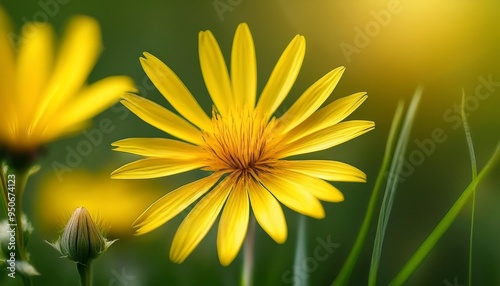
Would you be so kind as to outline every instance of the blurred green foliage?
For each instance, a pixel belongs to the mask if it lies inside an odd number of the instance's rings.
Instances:
[[[256,47],[258,72],[258,92],[262,89],[278,57],[296,33],[306,36],[307,50],[302,70],[290,95],[279,110],[283,112],[310,84],[334,67],[345,65],[348,70],[328,101],[359,91],[368,91],[369,98],[352,117],[376,121],[376,130],[344,145],[311,155],[315,158],[327,158],[347,162],[365,171],[369,177],[366,184],[336,184],[345,194],[345,202],[339,204],[323,203],[327,216],[322,221],[307,218],[308,227],[306,256],[312,255],[320,240],[329,240],[340,245],[323,261],[299,270],[299,276],[309,274],[310,285],[326,285],[331,283],[349,253],[361,223],[381,160],[393,113],[400,98],[408,101],[417,85],[424,84],[424,92],[407,151],[407,175],[399,188],[385,240],[378,278],[381,286],[388,283],[442,217],[471,180],[466,142],[458,120],[461,89],[466,93],[466,107],[480,169],[493,152],[500,136],[500,33],[499,2],[495,1],[364,1],[285,1],[243,0],[169,1],[26,0],[1,2],[19,30],[24,22],[33,20],[50,21],[60,32],[68,17],[77,14],[90,15],[100,20],[104,45],[101,57],[89,78],[89,83],[108,75],[125,74],[134,78],[142,95],[168,107],[167,103],[146,77],[138,61],[143,51],[148,51],[161,59],[176,72],[207,112],[212,108],[199,69],[197,48],[198,31],[209,29],[215,34],[228,63],[233,35],[238,23],[247,21],[253,34]],[[181,215],[158,230],[145,236],[121,239],[95,262],[95,285],[160,285],[207,285],[237,285],[242,261],[241,255],[228,267],[221,267],[215,253],[215,228],[183,264],[177,265],[168,261],[168,251],[173,235],[181,220]],[[87,137],[82,134],[47,145],[46,155],[41,162],[42,170],[29,181],[24,208],[36,227],[29,246],[34,264],[42,274],[34,279],[35,285],[77,285],[78,277],[72,262],[59,258],[57,253],[41,240],[52,240],[58,234],[36,231],[44,227],[33,211],[37,203],[37,187],[44,176],[55,176],[53,162],[65,163],[69,148],[74,148]],[[473,272],[475,285],[498,285],[500,281],[500,227],[498,223],[499,185],[497,172],[479,186],[477,198]],[[456,280],[461,285],[467,281],[470,212],[465,210],[409,281],[409,285],[452,285]],[[82,156],[77,168],[94,169],[120,165],[131,160],[127,155],[112,152],[110,143],[123,138],[164,136],[118,104],[94,119],[93,129],[103,120],[111,121],[115,128],[86,156]],[[260,228],[256,229],[255,285],[292,285],[288,271],[292,270],[298,215],[286,210],[290,236],[284,245],[276,245]],[[373,230],[351,280],[352,285],[366,285]],[[197,172],[152,180],[161,186],[157,197],[193,179]],[[7,278],[1,285],[21,285]],[[350,56],[346,56],[346,44],[352,48]]]

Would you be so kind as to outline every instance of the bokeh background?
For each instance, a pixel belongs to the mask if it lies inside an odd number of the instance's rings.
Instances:
[[[408,102],[417,87],[423,85],[424,91],[408,148],[408,177],[400,184],[384,245],[379,276],[379,285],[387,285],[471,181],[471,172],[464,133],[457,119],[462,90],[466,94],[468,112],[479,168],[483,167],[500,138],[500,1],[373,0],[369,1],[227,0],[185,1],[67,0],[0,1],[18,29],[27,21],[50,21],[60,33],[68,18],[78,13],[95,17],[101,24],[103,43],[102,55],[87,81],[93,82],[105,76],[119,74],[130,75],[135,81],[141,94],[165,106],[170,107],[142,71],[138,59],[145,50],[161,59],[174,70],[207,111],[212,107],[201,75],[197,54],[198,31],[208,29],[214,33],[228,62],[235,29],[240,22],[248,22],[255,41],[258,67],[258,91],[262,89],[278,57],[295,34],[305,35],[307,42],[306,57],[295,86],[278,112],[284,112],[307,87],[331,69],[344,64],[347,69],[341,81],[327,102],[358,91],[368,91],[369,98],[350,118],[376,121],[376,130],[352,141],[329,150],[312,154],[312,158],[326,158],[347,162],[365,171],[369,177],[366,184],[336,184],[345,194],[345,202],[339,204],[323,203],[327,216],[324,220],[306,219],[307,256],[312,256],[321,239],[339,244],[326,260],[300,269],[297,278],[308,274],[310,285],[329,285],[347,257],[362,221],[380,164],[392,117],[398,101]],[[117,104],[94,119],[87,132],[99,132],[99,124],[104,121],[114,127],[87,153],[74,158],[70,153],[89,138],[82,133],[46,146],[46,154],[41,162],[42,169],[30,180],[24,207],[36,228],[29,245],[33,262],[42,275],[34,279],[35,285],[77,285],[78,279],[73,263],[60,257],[44,240],[54,241],[70,213],[60,206],[88,205],[108,229],[110,236],[121,239],[94,263],[96,285],[238,285],[242,261],[242,254],[228,267],[219,266],[215,247],[216,226],[182,265],[172,264],[167,257],[171,242],[184,213],[154,232],[140,237],[131,236],[127,225],[150,203],[163,194],[199,176],[196,172],[151,180],[128,181],[119,185],[107,179],[110,171],[130,161],[133,157],[111,151],[111,143],[122,138],[166,136]],[[498,169],[478,187],[473,259],[473,285],[500,285],[500,173]],[[409,281],[407,285],[466,285],[469,247],[470,205],[468,205]],[[259,227],[256,232],[255,285],[291,285],[298,215],[286,209],[289,237],[285,245],[277,245]],[[351,285],[365,285],[374,235],[373,227],[351,281]],[[442,130],[444,139],[422,158],[412,154],[423,153],[417,142],[429,142],[436,129]],[[1,285],[22,285],[7,278]]]

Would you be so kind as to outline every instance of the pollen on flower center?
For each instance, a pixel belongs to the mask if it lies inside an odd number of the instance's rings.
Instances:
[[[205,149],[207,153],[208,169],[213,171],[240,172],[244,173],[257,171],[267,167],[278,159],[273,158],[275,142],[274,137],[274,120],[269,121],[256,110],[252,110],[248,108],[244,108],[240,110],[228,114],[224,116],[214,111],[212,117],[212,130],[203,132],[203,137],[206,144]]]

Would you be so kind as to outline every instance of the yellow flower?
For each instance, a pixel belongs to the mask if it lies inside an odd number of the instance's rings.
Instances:
[[[111,76],[87,86],[85,81],[92,69],[102,48],[99,25],[95,19],[84,16],[75,16],[68,25],[56,56],[53,45],[54,37],[54,30],[49,24],[36,22],[24,24],[19,36],[12,31],[6,14],[0,9],[0,148],[15,153],[24,153],[36,150],[42,145],[63,136],[83,129],[90,118],[101,112],[116,102],[124,92],[135,90],[131,78],[124,76]]]
[[[79,170],[66,174],[62,182],[56,175],[45,175],[36,193],[35,204],[36,217],[40,223],[39,227],[45,232],[52,233],[61,229],[69,219],[74,210],[81,206],[85,206],[89,213],[100,222],[104,231],[112,238],[125,238],[132,235],[133,231],[131,225],[137,217],[158,195],[155,186],[141,182],[134,182],[109,179],[109,170],[97,172],[97,173]]]
[[[345,163],[326,160],[284,160],[293,156],[323,150],[352,139],[374,128],[374,122],[356,120],[339,123],[357,108],[366,98],[365,93],[358,93],[337,100],[318,110],[332,92],[344,70],[344,66],[332,70],[308,88],[286,113],[276,119],[273,114],[287,95],[299,72],[305,52],[305,38],[299,35],[294,37],[278,61],[256,104],[256,61],[253,40],[247,24],[240,24],[236,31],[232,49],[230,75],[218,45],[211,31],[199,32],[199,57],[204,81],[215,106],[210,119],[174,72],[158,59],[148,53],[140,59],[145,72],[163,95],[184,119],[172,112],[148,100],[132,94],[124,96],[122,103],[146,122],[181,140],[154,138],[132,138],[114,142],[115,150],[145,156],[146,158],[127,164],[113,172],[112,177],[125,179],[162,177],[197,169],[209,171],[210,175],[181,187],[165,195],[149,207],[134,223],[138,234],[144,234],[167,222],[197,200],[201,199],[181,224],[175,235],[170,252],[170,259],[178,263],[183,262],[207,233],[222,210],[217,237],[218,256],[222,265],[229,265],[237,254],[245,238],[251,208],[258,223],[277,243],[283,243],[287,236],[287,228],[280,202],[296,212],[316,218],[323,218],[325,214],[320,201],[339,202],[343,200],[342,193],[326,181],[342,181],[365,182],[365,173]]]

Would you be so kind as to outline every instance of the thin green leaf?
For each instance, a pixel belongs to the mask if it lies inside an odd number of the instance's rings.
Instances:
[[[374,286],[376,283],[377,273],[381,256],[383,243],[396,191],[400,172],[403,165],[405,153],[409,138],[411,129],[423,90],[421,86],[417,88],[414,94],[404,121],[394,154],[394,160],[392,161],[379,216],[371,262],[368,280],[368,286]]]
[[[409,260],[395,278],[391,282],[389,285],[403,285],[427,255],[450,226],[475,190],[477,186],[491,171],[500,161],[500,144],[499,142],[495,152],[486,165],[474,180],[469,185],[453,205],[444,217]]]
[[[354,267],[359,257],[368,233],[382,187],[385,180],[385,176],[391,162],[394,149],[399,128],[400,128],[403,114],[404,106],[402,100],[398,105],[394,116],[386,145],[381,167],[376,180],[368,205],[367,210],[357,237],[353,247],[347,259],[332,285],[333,286],[338,286],[347,285],[348,283]]]
[[[461,114],[465,135],[467,142],[468,149],[470,157],[472,173],[472,180],[475,180],[477,176],[477,167],[474,149],[473,143],[469,126],[465,112],[465,92],[462,90]],[[475,213],[476,197],[476,192],[475,187],[472,193],[472,204],[471,217],[469,254],[469,285],[472,285],[472,260],[473,244],[474,222]]]

